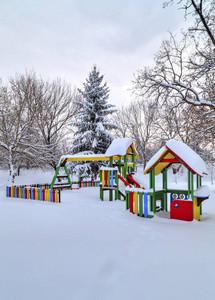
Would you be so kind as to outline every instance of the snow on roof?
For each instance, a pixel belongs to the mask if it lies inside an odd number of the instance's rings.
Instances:
[[[60,165],[61,161],[66,159],[69,161],[95,161],[93,160],[108,161],[110,157],[115,157],[112,159],[118,160],[117,156],[125,156],[130,146],[132,150],[134,150],[135,155],[135,159],[139,158],[139,156],[134,146],[133,141],[131,138],[121,138],[117,139],[114,139],[113,141],[107,150],[105,154],[96,154],[88,153],[89,151],[80,152],[80,153],[72,155],[62,155],[59,161]]]
[[[202,176],[205,174],[207,174],[207,171],[205,163],[201,157],[187,145],[182,142],[171,139],[166,143],[166,147],[179,157],[180,159],[184,161],[186,165],[187,165],[196,173],[201,176]]]
[[[151,168],[158,162],[161,157],[164,157],[166,151],[170,150],[174,157],[178,158],[182,161],[185,166],[195,173],[201,176],[208,173],[207,172],[206,166],[205,164],[201,157],[187,145],[182,142],[171,139],[167,142],[165,146],[160,149],[150,160],[147,164],[144,173],[146,174],[149,170]],[[167,164],[163,164],[163,168],[168,165],[171,163],[165,163]]]
[[[89,154],[85,155],[81,154],[77,154],[73,155],[65,155],[61,156],[61,159],[60,160],[68,158],[86,158],[84,157],[89,158],[97,158],[106,156],[103,154]]]
[[[60,160],[59,161],[59,166],[62,161],[63,160],[67,159],[69,161],[92,161],[97,160],[106,161],[108,160],[105,156],[104,154],[86,154],[88,155],[80,154],[76,154],[74,155],[65,155],[61,156]]]
[[[133,141],[131,138],[117,138],[119,139],[114,139],[111,144],[107,150],[105,154],[106,157],[119,156],[125,156],[129,147],[130,147]]]

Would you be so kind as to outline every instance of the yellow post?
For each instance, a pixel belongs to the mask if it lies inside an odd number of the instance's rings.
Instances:
[[[133,195],[134,207],[134,212],[137,216],[138,214],[138,194],[136,191]]]
[[[35,200],[38,200],[38,191],[36,187],[35,190]]]
[[[194,204],[194,219],[198,220],[199,222],[200,220],[200,206],[197,206],[197,197],[195,197],[193,198]]]
[[[48,193],[47,195],[48,190],[46,188],[45,191],[45,201],[48,201]]]
[[[50,190],[47,190],[48,198],[48,202],[50,202]]]
[[[31,198],[30,197],[29,192],[29,188],[25,189],[27,190],[27,199]]]
[[[58,203],[59,202],[58,199],[58,192],[59,191],[55,190],[55,202]]]

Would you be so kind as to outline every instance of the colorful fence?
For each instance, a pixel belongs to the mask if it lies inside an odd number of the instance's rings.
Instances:
[[[85,187],[99,187],[99,181],[74,181],[70,182],[72,183],[72,188],[69,183],[55,183],[54,187],[52,188],[55,189],[63,190],[66,189],[77,189]],[[78,187],[76,188],[73,187],[73,185],[78,185]]]
[[[42,187],[44,189],[50,189],[50,187],[51,185],[47,183],[43,183],[45,184],[35,184],[21,185],[17,186],[19,185],[13,186],[15,187],[26,187],[33,188],[31,187],[37,188],[41,188]]]
[[[99,187],[99,181],[95,181],[91,180],[93,181],[73,181],[72,184],[79,184],[80,189],[81,188],[84,187]]]
[[[44,188],[42,184],[39,188],[25,185],[27,186],[7,186],[6,189],[6,196],[12,198],[18,198],[35,200],[44,201],[50,202],[59,203],[61,202],[60,195],[60,191],[56,190],[53,190],[45,188]]]
[[[125,191],[126,195],[126,209],[130,209],[130,212],[142,217],[150,218],[154,216],[148,214],[148,200],[147,193],[142,190],[143,189],[135,188],[131,188],[127,187]]]

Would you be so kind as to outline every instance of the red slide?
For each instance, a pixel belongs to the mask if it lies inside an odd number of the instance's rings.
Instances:
[[[128,174],[127,175],[127,176],[129,183],[134,183],[136,187],[137,188],[141,188],[146,189],[139,184],[139,183],[134,180],[132,175],[136,174],[134,173],[130,173]]]
[[[131,187],[131,185],[120,175],[118,175],[118,178],[127,186]]]

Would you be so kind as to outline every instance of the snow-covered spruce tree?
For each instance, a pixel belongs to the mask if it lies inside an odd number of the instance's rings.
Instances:
[[[81,152],[85,154],[95,154],[104,153],[114,138],[112,134],[109,131],[113,129],[120,129],[117,125],[113,124],[107,116],[116,111],[114,107],[116,106],[108,103],[109,93],[109,89],[106,82],[102,83],[104,75],[100,75],[99,71],[95,65],[83,85],[83,90],[79,89],[79,91],[83,98],[83,102],[75,102],[79,107],[79,111],[76,117],[76,121],[70,124],[78,128],[74,135],[76,136],[73,143],[74,144],[71,150],[71,154],[76,154]],[[97,175],[101,163],[97,162],[92,162],[79,165],[74,168],[78,171],[79,180],[92,174],[92,178],[95,179]]]

